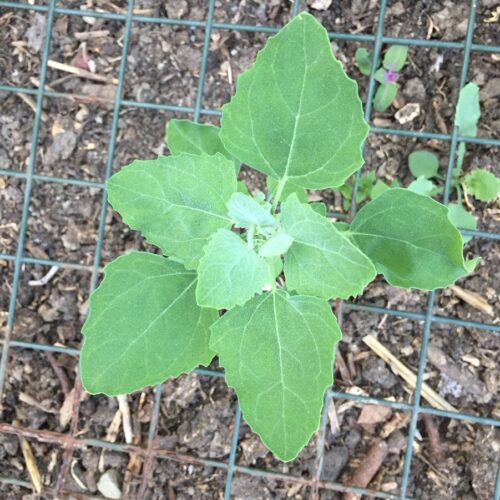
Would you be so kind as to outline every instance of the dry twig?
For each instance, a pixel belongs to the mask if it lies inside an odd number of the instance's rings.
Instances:
[[[52,60],[48,60],[48,67],[61,71],[73,74],[81,78],[91,79],[92,80],[105,83],[113,83],[114,85],[118,85],[118,79],[98,74],[93,73],[89,71],[73,66],[56,61]]]
[[[472,291],[466,290],[456,285],[450,287],[454,294],[467,303],[473,307],[490,316],[494,316],[494,309],[482,296],[477,293]]]
[[[133,440],[133,435],[131,423],[131,417],[127,397],[126,395],[118,395],[117,398],[119,406],[120,411],[122,415],[122,425],[124,433],[126,443],[131,444]]]
[[[35,114],[37,111],[37,106],[35,101],[30,95],[19,92],[14,93],[29,106]],[[41,119],[43,123],[47,122],[49,118],[47,114],[43,110],[41,114]]]
[[[445,459],[445,454],[441,442],[438,428],[431,414],[422,414],[422,418],[424,422],[427,434],[429,439],[429,443],[432,455],[438,464],[442,463]]]
[[[397,358],[374,337],[372,335],[368,335],[363,338],[363,342],[371,349],[392,368],[392,370],[404,379],[407,384],[411,386],[412,389],[415,389],[417,381],[417,376],[403,363]],[[457,410],[424,382],[422,385],[422,396],[434,407],[443,410],[457,412]]]
[[[33,486],[36,493],[41,494],[43,486],[41,473],[40,472],[35,458],[30,445],[28,441],[23,437],[19,436],[22,451],[26,466]]]
[[[366,488],[377,472],[388,454],[388,447],[385,441],[377,440],[372,446],[365,457],[362,461],[349,482],[350,486]],[[343,496],[343,500],[357,500],[361,499],[361,495],[347,491]]]

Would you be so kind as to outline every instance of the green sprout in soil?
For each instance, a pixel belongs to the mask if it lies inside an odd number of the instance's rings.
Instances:
[[[379,84],[374,97],[373,104],[376,111],[383,112],[388,109],[396,97],[398,89],[397,81],[401,71],[405,64],[407,59],[408,47],[396,45],[390,47],[385,54],[381,65],[376,71],[374,75],[375,79]],[[361,73],[366,76],[370,76],[373,62],[373,53],[364,48],[357,48],[355,55],[355,59],[358,67]]]
[[[483,202],[491,202],[496,200],[500,193],[500,179],[486,169],[472,169],[468,174],[463,174],[463,164],[466,151],[466,143],[460,140],[457,149],[456,167],[452,170],[451,187],[456,190],[457,202],[448,205],[450,219],[458,228],[473,230],[477,229],[477,219],[473,214],[466,210],[463,204],[464,196],[470,195]],[[444,188],[437,183],[445,179],[438,174],[439,166],[439,160],[436,153],[423,149],[411,153],[408,160],[411,173],[417,179],[410,184],[409,188],[417,193],[433,197],[442,193]],[[458,103],[454,122],[460,136],[465,137],[477,137],[477,124],[480,118],[479,89],[475,83],[469,83],[461,90]],[[464,235],[464,242],[468,242],[471,238]]]
[[[238,78],[236,94],[222,109],[221,128],[172,119],[168,126],[168,146],[172,154],[152,160],[135,160],[110,178],[107,185],[111,205],[131,228],[137,230],[162,253],[132,252],[117,258],[105,267],[105,277],[91,297],[89,315],[83,327],[84,341],[79,368],[86,391],[116,395],[133,392],[210,364],[217,355],[228,385],[235,389],[245,419],[270,450],[283,461],[293,460],[318,428],[325,390],[333,383],[334,351],[342,336],[329,300],[356,297],[380,273],[393,286],[429,290],[448,286],[474,269],[478,259],[464,261],[462,236],[448,218],[448,208],[430,198],[402,188],[389,188],[359,210],[350,225],[329,220],[324,204],[309,204],[306,191],[340,187],[363,165],[362,146],[368,133],[356,82],[348,77],[333,54],[327,32],[310,14],[302,13],[269,40],[251,67]],[[268,194],[250,195],[246,186],[236,180],[241,162],[267,175]]]

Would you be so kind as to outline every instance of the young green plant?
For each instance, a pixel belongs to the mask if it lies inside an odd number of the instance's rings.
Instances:
[[[373,104],[376,111],[382,112],[389,108],[396,97],[398,88],[397,82],[400,72],[407,60],[408,47],[396,45],[390,47],[385,54],[381,65],[376,71],[374,76],[379,85],[375,94]],[[364,48],[357,48],[355,55],[355,59],[361,73],[366,76],[370,76],[373,62],[373,53]]]
[[[477,218],[465,209],[462,202],[462,191],[484,202],[491,202],[496,200],[500,194],[500,179],[486,169],[473,169],[465,176],[462,171],[466,148],[465,142],[460,141],[457,148],[457,155],[456,166],[452,172],[451,186],[457,191],[457,203],[448,204],[449,218],[458,228],[473,230],[477,229]],[[410,171],[416,179],[408,188],[422,195],[434,196],[442,193],[444,189],[435,182],[444,179],[438,174],[439,160],[436,154],[430,151],[423,149],[411,153],[408,160]],[[477,124],[480,118],[479,89],[475,83],[468,83],[460,92],[454,123],[457,127],[460,135],[466,137],[477,137]],[[468,242],[471,237],[465,236],[463,241]]]
[[[238,78],[236,95],[222,109],[221,129],[174,119],[168,125],[168,145],[172,155],[150,160],[136,160],[111,177],[107,184],[110,203],[130,227],[137,230],[162,253],[131,252],[106,265],[104,279],[91,297],[80,364],[82,382],[88,392],[115,395],[133,392],[209,364],[217,355],[229,386],[235,389],[245,420],[275,455],[283,461],[293,460],[318,428],[325,390],[333,383],[334,350],[342,336],[329,301],[338,298],[346,299],[357,296],[381,272],[391,285],[429,290],[446,286],[473,270],[477,260],[464,262],[460,234],[447,218],[447,208],[431,199],[400,188],[389,189],[360,210],[350,225],[339,226],[325,217],[325,206],[309,204],[305,190],[338,187],[363,164],[362,145],[368,133],[355,81],[347,77],[339,61],[334,57],[326,30],[310,14],[302,13],[269,40],[251,67]],[[268,176],[269,196],[238,188],[237,173],[241,162]]]

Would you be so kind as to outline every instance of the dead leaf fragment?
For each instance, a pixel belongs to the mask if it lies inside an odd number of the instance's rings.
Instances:
[[[405,124],[410,122],[414,120],[420,113],[420,103],[409,103],[404,106],[397,112],[396,111],[395,117],[400,124]]]
[[[332,0],[313,0],[310,4],[311,8],[315,10],[326,10],[331,6],[332,2]]]

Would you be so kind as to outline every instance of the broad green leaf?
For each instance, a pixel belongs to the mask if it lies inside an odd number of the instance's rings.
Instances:
[[[268,293],[254,298],[242,307],[238,307],[228,312],[213,325],[210,346],[218,353],[220,365],[224,367],[228,385],[235,389],[245,419],[254,432],[258,433],[264,443],[280,460],[287,461],[293,460],[318,428],[325,390],[333,381],[333,358],[335,346],[342,336],[339,327],[328,303],[318,298],[302,296],[291,296],[280,290],[275,293]]]
[[[490,172],[483,169],[475,169],[465,177],[463,181],[469,192],[476,198],[485,202],[491,202],[496,200],[500,193],[500,179]]]
[[[422,176],[428,179],[436,176],[439,168],[439,161],[437,156],[433,153],[427,150],[420,150],[412,152],[409,156],[408,161],[410,170],[413,176],[417,178]]]
[[[144,252],[134,252],[118,258],[105,267],[105,277],[90,299],[88,318],[83,326],[84,342],[80,358],[80,371],[84,387],[89,393],[104,393],[110,396],[129,393],[190,371],[199,365],[208,365],[214,355],[209,346],[209,326],[218,319],[217,311],[199,308],[195,299],[196,274],[185,269],[181,264],[157,255]]]
[[[462,136],[477,137],[477,124],[480,117],[479,92],[479,88],[476,84],[471,82],[464,86],[460,92],[455,117],[455,124],[459,129],[459,134]]]
[[[448,218],[454,225],[458,229],[462,229],[477,230],[477,218],[469,212],[460,204],[448,204]],[[466,243],[471,240],[470,236],[461,235],[464,243]]]
[[[368,133],[368,127],[364,120],[356,82],[346,76],[341,64],[333,55],[327,31],[309,13],[300,13],[276,35],[269,39],[264,49],[260,51],[253,66],[239,77],[235,96],[222,109],[222,128],[220,137],[227,150],[244,163],[278,180],[283,178],[305,188],[318,189],[339,186],[363,164],[361,147]]]
[[[429,197],[420,195],[405,189],[391,188],[361,209],[350,226],[354,239],[363,252],[375,263],[378,272],[382,273],[390,284],[400,287],[430,290],[445,287],[453,283],[459,278],[472,271],[477,263],[477,259],[464,262],[462,250],[462,240],[459,232],[449,220],[447,208]]]
[[[385,54],[384,58],[383,63],[384,68],[394,71],[400,71],[403,67],[406,61],[408,50],[408,46],[394,45],[389,48]]]
[[[397,85],[393,83],[389,84],[382,84],[378,86],[373,102],[375,110],[379,112],[385,111],[392,103],[396,97],[398,89]]]
[[[282,221],[285,231],[294,238],[294,242],[285,256],[285,272],[287,288],[296,291],[300,294],[317,296],[328,299],[341,297],[345,299],[360,294],[363,290],[376,276],[376,270],[372,263],[349,239],[324,217],[316,213],[310,206],[301,204],[293,194],[282,205]]]
[[[299,199],[303,203],[308,203],[308,197],[307,193],[304,188],[301,187],[290,182],[286,182],[281,195],[281,200],[286,200],[291,193],[296,193]],[[276,192],[278,187],[278,181],[269,176],[267,178],[267,185],[268,191],[272,199],[276,196]]]
[[[220,153],[233,162],[237,174],[240,168],[240,162],[227,152],[219,137],[220,128],[209,124],[200,124],[184,119],[170,119],[167,125],[167,145],[172,155],[177,155],[183,153],[198,155],[205,153],[209,155],[213,155]]]
[[[281,255],[285,254],[293,242],[293,238],[285,233],[277,233],[262,245],[262,246],[259,250],[259,255],[263,257],[272,257]]]
[[[220,154],[213,156],[204,155],[197,156],[184,153],[177,156],[159,157],[155,160],[137,160],[122,169],[110,178],[107,184],[110,203],[132,229],[140,230],[149,243],[159,247],[164,254],[180,259],[188,269],[196,269],[203,248],[211,234],[220,228],[229,228],[232,222],[227,215],[227,203],[236,189],[236,177],[232,163]]]
[[[408,189],[418,194],[426,196],[432,196],[433,193],[436,187],[434,183],[423,176],[421,176],[408,185]]]
[[[200,261],[198,269],[198,283],[196,289],[196,298],[199,305],[219,309],[230,309],[237,305],[242,305],[256,294],[261,293],[264,285],[269,282],[269,272],[267,262],[252,249],[247,247],[244,241],[235,233],[222,228],[213,235],[204,250],[204,254]]]
[[[341,221],[336,221],[332,223],[337,230],[341,232],[344,232],[349,230],[350,229],[350,225],[348,223]]]
[[[253,198],[237,191],[228,202],[229,216],[239,228],[247,228],[252,225],[265,226],[271,226],[276,225],[276,219],[270,214],[270,206],[268,210],[262,206]]]
[[[324,202],[314,202],[309,204],[312,209],[317,213],[324,217],[328,216],[327,215],[327,208]]]
[[[371,199],[375,199],[391,187],[384,182],[380,180],[377,180],[371,191],[370,195]]]
[[[361,73],[366,76],[369,76],[371,72],[371,68],[373,59],[373,53],[364,48],[361,47],[356,50],[355,55],[355,59],[358,67]]]

